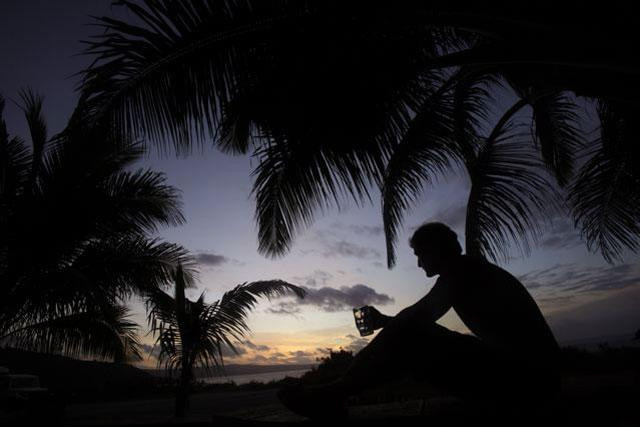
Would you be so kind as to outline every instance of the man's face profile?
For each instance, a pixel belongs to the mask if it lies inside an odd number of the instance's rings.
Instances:
[[[429,248],[419,248],[421,249],[414,248],[414,253],[417,258],[417,263],[418,267],[423,269],[428,277],[432,277],[438,274],[437,262],[438,256]]]

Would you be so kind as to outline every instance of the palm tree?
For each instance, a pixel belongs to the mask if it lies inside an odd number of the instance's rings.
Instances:
[[[510,124],[516,111],[531,110],[527,118],[535,147],[559,186],[567,188],[569,208],[588,243],[610,260],[620,257],[625,248],[638,249],[640,207],[638,162],[625,160],[638,158],[631,125],[638,111],[640,69],[630,55],[613,53],[633,51],[632,14],[620,9],[538,2],[525,8],[519,6],[418,2],[389,3],[312,1],[201,1],[189,2],[147,1],[141,4],[125,0],[121,3],[139,22],[99,19],[106,31],[89,42],[89,51],[97,61],[84,72],[83,92],[91,119],[113,124],[118,131],[144,136],[161,144],[171,140],[180,151],[211,138],[227,153],[251,153],[260,160],[254,172],[260,252],[274,257],[287,252],[297,232],[312,223],[315,212],[351,199],[359,203],[371,200],[370,187],[393,188],[401,194],[385,218],[389,265],[393,265],[395,234],[403,211],[412,204],[425,181],[460,160],[478,183],[479,165],[469,163],[474,156],[492,151],[495,144],[491,137],[483,152],[476,142],[492,134],[493,124],[477,122],[496,87],[506,87],[517,100],[502,116]],[[478,217],[470,219],[471,240],[487,255],[504,246],[504,235],[526,244],[532,210],[519,208],[503,211],[505,220],[479,226]],[[577,133],[576,118],[582,111],[573,98],[599,103],[600,135],[593,140]],[[413,159],[409,179],[385,184],[392,161],[401,170],[403,153],[435,152],[431,147],[441,147],[440,153]],[[483,198],[484,212],[498,213],[501,204],[497,199]],[[451,114],[433,113],[438,103]],[[583,167],[576,173],[578,153]],[[593,168],[605,158],[608,166]],[[521,167],[532,159],[516,160]],[[481,215],[473,205],[469,214]],[[504,165],[495,173],[510,170]]]
[[[140,357],[135,324],[128,319],[127,298],[167,284],[170,272],[178,262],[190,265],[185,249],[148,236],[160,226],[178,224],[183,221],[177,191],[165,183],[163,175],[149,170],[130,168],[144,151],[139,143],[110,140],[104,129],[88,127],[74,118],[65,133],[49,140],[42,112],[42,99],[27,90],[21,94],[23,108],[31,134],[31,149],[21,138],[9,136],[4,120],[0,119],[0,343],[29,350],[60,353],[71,356],[94,356],[119,361]],[[5,101],[0,97],[0,117]]]
[[[491,75],[453,87],[446,85],[432,98],[429,107],[422,110],[400,142],[387,165],[382,190],[382,206],[387,244],[388,266],[395,264],[394,244],[404,212],[417,200],[425,183],[430,185],[442,172],[460,166],[467,174],[471,183],[467,204],[465,231],[467,253],[484,256],[496,260],[508,258],[511,243],[516,243],[524,254],[528,253],[531,239],[535,240],[545,215],[558,210],[559,195],[550,179],[550,173],[555,174],[557,181],[565,184],[573,166],[573,154],[569,149],[580,145],[580,138],[575,117],[569,101],[557,94],[553,105],[549,110],[560,116],[551,116],[552,123],[539,121],[533,134],[525,129],[518,117],[525,107],[532,107],[533,102],[521,97],[495,121],[486,113],[490,111],[488,86],[496,81]],[[541,156],[535,150],[537,144],[543,148]]]
[[[174,274],[175,291],[174,298],[158,288],[148,292],[147,306],[148,316],[151,332],[157,335],[156,343],[160,348],[157,362],[169,371],[179,370],[180,374],[176,398],[175,415],[179,417],[184,416],[188,407],[189,390],[194,378],[194,367],[199,366],[207,369],[223,367],[223,357],[222,352],[224,345],[236,352],[233,342],[242,340],[248,329],[246,322],[247,315],[256,303],[258,297],[270,297],[293,293],[301,298],[305,295],[303,289],[280,280],[262,281],[241,284],[224,294],[221,299],[211,304],[204,303],[204,293],[195,301],[191,301],[185,297],[186,280],[182,266],[179,265]]]

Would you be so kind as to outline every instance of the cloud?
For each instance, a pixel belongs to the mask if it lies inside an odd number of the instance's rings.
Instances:
[[[345,350],[350,351],[351,351],[355,354],[359,352],[362,348],[366,347],[369,343],[367,339],[358,337],[352,340],[345,348]]]
[[[312,274],[305,276],[298,276],[292,277],[292,283],[302,283],[307,286],[311,286],[313,287],[319,285],[326,285],[329,280],[333,278],[333,275],[325,271],[321,270],[315,270]]]
[[[313,352],[301,350],[294,351],[289,351],[285,354],[279,351],[269,354],[257,354],[253,355],[246,360],[250,363],[265,364],[309,364],[313,364],[317,363],[318,352]]]
[[[242,345],[243,344],[248,348],[255,351],[266,351],[270,350],[270,347],[266,345],[258,345],[248,340],[242,341]]]
[[[317,230],[312,238],[320,247],[317,249],[304,249],[299,252],[304,255],[316,253],[328,258],[337,257],[345,257],[363,259],[378,259],[382,258],[381,252],[372,247],[359,244],[345,239],[345,233],[339,229],[349,229],[345,226],[338,223],[331,229],[325,230]],[[360,227],[365,227],[361,230],[370,230],[365,226]]]
[[[230,262],[229,258],[219,254],[203,252],[200,252],[195,255],[195,259],[198,264],[208,266],[216,266],[224,264]]]
[[[347,334],[342,338],[338,340],[343,341],[347,340],[345,345],[341,345],[339,349],[335,349],[328,348],[324,349],[317,348],[315,352],[320,353],[320,356],[328,356],[331,351],[337,351],[340,349],[352,352],[354,354],[358,353],[362,349],[368,345],[370,341],[365,338],[351,334]]]
[[[373,248],[356,244],[345,240],[335,241],[326,243],[322,251],[322,255],[325,257],[351,257],[361,259],[377,259],[381,258],[381,253],[377,250]]]
[[[344,234],[337,231],[337,230],[344,231],[363,236],[379,236],[383,235],[384,230],[382,226],[378,225],[346,224],[337,221],[331,224],[330,229],[317,230],[316,236],[322,238],[330,236],[336,237]]]
[[[313,353],[308,352],[300,350],[296,351],[291,351],[290,350],[289,355],[296,357],[306,357],[313,356]]]
[[[358,284],[351,286],[343,286],[339,288],[328,287],[324,287],[317,289],[308,288],[304,287],[306,292],[305,298],[281,302],[275,307],[270,308],[268,311],[274,314],[296,314],[300,312],[299,306],[314,306],[325,312],[331,312],[344,311],[365,305],[385,305],[393,303],[394,299],[388,295],[377,292],[372,288],[363,284]]]
[[[542,239],[539,244],[540,248],[553,250],[558,249],[567,249],[582,245],[579,233],[573,225],[572,221],[565,217],[557,216],[551,219],[551,226],[549,230],[545,232]]]
[[[266,357],[258,354],[254,356],[248,360],[250,363],[263,364],[272,363],[273,361]]]
[[[322,356],[327,356],[331,353],[332,349],[330,348],[317,348],[316,351],[318,353]]]
[[[579,297],[586,295],[595,295],[623,289],[640,283],[640,266],[636,263],[628,263],[616,265],[587,266],[572,263],[568,264],[557,264],[548,268],[536,270],[520,276],[519,280],[531,291],[540,303],[560,305],[571,303]]]
[[[157,359],[158,356],[160,352],[160,346],[153,345],[147,344],[141,344],[142,354],[143,357],[148,357],[152,358]]]
[[[638,308],[640,304],[640,286],[630,286],[621,290],[608,293],[605,296],[571,308],[553,313],[548,316],[548,321],[557,338],[561,341],[601,337],[596,341],[606,341],[606,337],[624,334],[632,334],[640,325],[640,312]]]
[[[225,343],[222,343],[221,348],[221,352],[224,359],[234,359],[241,358],[249,353],[248,352],[247,347],[255,351],[263,350],[263,346],[267,351],[270,347],[265,346],[256,345],[247,340],[243,342],[234,342],[233,344],[236,352],[233,351],[230,346]],[[143,357],[157,360],[160,352],[160,345],[140,344],[143,351]]]
[[[201,251],[196,253],[194,257],[196,262],[200,265],[204,267],[216,267],[225,264],[239,265],[241,266],[246,264],[235,259],[230,258],[223,255],[210,252]]]
[[[269,307],[266,311],[269,313],[279,315],[290,315],[295,317],[301,313],[301,309],[298,303],[291,301],[287,302],[282,302],[278,303],[275,307]]]
[[[285,361],[285,363],[298,364],[311,364],[316,363],[316,354],[314,353],[298,350],[300,351],[290,351],[289,356]]]
[[[234,342],[235,353],[230,346],[225,343],[221,344],[221,351],[223,358],[232,359],[240,357],[248,353],[246,348],[240,342]]]
[[[451,205],[445,208],[442,208],[429,218],[429,222],[434,221],[441,222],[447,224],[451,229],[460,228],[464,228],[466,220],[467,209],[466,202],[465,204]]]
[[[380,226],[361,225],[353,224],[348,225],[340,227],[338,228],[343,228],[348,230],[358,235],[377,236],[381,236],[383,233],[383,227],[379,225]]]

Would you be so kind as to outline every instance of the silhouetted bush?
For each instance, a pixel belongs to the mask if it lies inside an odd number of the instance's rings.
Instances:
[[[353,353],[342,349],[336,351],[330,350],[329,355],[318,359],[319,365],[306,373],[301,377],[301,381],[305,384],[323,384],[337,379],[346,373],[354,358]]]

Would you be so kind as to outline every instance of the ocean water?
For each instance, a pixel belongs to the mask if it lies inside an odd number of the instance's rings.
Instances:
[[[212,384],[225,383],[233,381],[238,385],[248,383],[253,381],[267,383],[267,382],[280,380],[288,376],[288,377],[299,378],[309,369],[304,369],[300,370],[292,370],[272,372],[259,373],[213,377],[201,377],[197,380]]]

